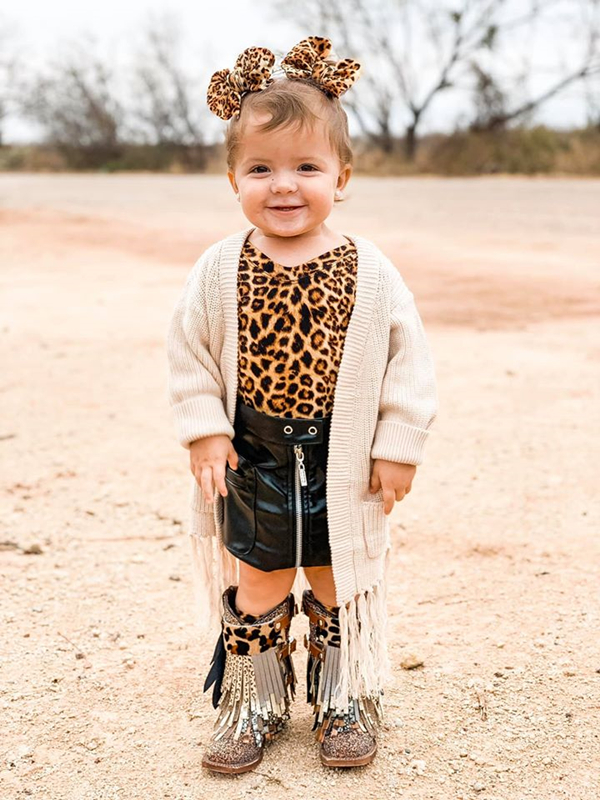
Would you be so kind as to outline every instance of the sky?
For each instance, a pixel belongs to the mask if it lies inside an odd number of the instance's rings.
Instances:
[[[279,53],[285,53],[304,36],[320,32],[312,25],[301,27],[273,11],[268,0],[220,0],[103,0],[91,3],[84,0],[20,0],[13,4],[0,6],[0,30],[8,28],[10,33],[6,41],[25,56],[28,70],[43,70],[49,59],[61,57],[72,44],[91,36],[96,44],[96,52],[103,54],[125,74],[127,65],[141,39],[144,23],[152,17],[161,18],[167,13],[179,23],[182,33],[181,65],[205,86],[214,70],[233,66],[236,57],[245,48],[254,44],[268,47]],[[541,31],[523,47],[515,48],[512,68],[516,67],[525,51],[535,57],[537,82],[531,89],[541,89],[558,64],[573,64],[581,54],[581,41],[565,36],[565,25],[556,24]],[[569,89],[547,105],[535,120],[559,127],[586,124],[586,105],[582,87]],[[461,115],[468,117],[470,106],[465,92],[457,89],[439,95],[423,122],[421,132],[451,130]],[[36,140],[40,133],[29,123],[9,118],[4,125],[4,140],[8,143]],[[225,124],[209,114],[206,119],[209,140],[219,138]],[[428,75],[434,76],[435,64],[423,62],[416,66],[425,91]],[[565,0],[565,8],[577,6],[577,0]],[[399,116],[396,123],[401,129],[405,121]],[[351,119],[351,133],[358,132]],[[205,103],[204,91],[198,102]],[[397,0],[379,0],[392,4]],[[518,0],[507,0],[514,3],[519,8]]]

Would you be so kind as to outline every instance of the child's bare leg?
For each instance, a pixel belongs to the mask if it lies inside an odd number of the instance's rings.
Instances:
[[[260,570],[240,561],[239,584],[236,596],[236,606],[238,611],[256,616],[263,614],[276,606],[284,600],[290,592],[297,572],[295,568],[276,570],[269,572]]]
[[[336,606],[336,595],[332,567],[330,566],[318,566],[316,567],[305,567],[304,571],[312,589],[314,595],[317,600],[325,605]]]

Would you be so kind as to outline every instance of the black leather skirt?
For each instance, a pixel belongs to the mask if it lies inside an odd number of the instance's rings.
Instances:
[[[308,419],[275,417],[259,412],[237,399],[233,445],[238,455],[238,468],[234,471],[227,463],[225,479],[228,493],[223,499],[223,542],[228,551],[239,559],[264,572],[287,568],[331,565],[326,502],[326,468],[331,416]]]

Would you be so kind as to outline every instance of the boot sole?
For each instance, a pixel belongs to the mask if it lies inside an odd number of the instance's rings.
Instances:
[[[202,759],[202,766],[212,771],[227,774],[240,774],[252,770],[261,763],[263,756],[263,752],[262,749],[259,756],[255,761],[238,766],[222,764]]]
[[[339,767],[343,768],[348,767],[361,766],[366,765],[372,762],[377,752],[377,745],[375,745],[374,749],[365,755],[354,759],[339,759],[328,757],[321,752],[320,753],[320,757],[322,764],[328,767]]]

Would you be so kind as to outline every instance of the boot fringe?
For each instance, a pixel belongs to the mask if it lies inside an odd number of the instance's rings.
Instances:
[[[215,649],[210,670],[204,685],[206,692],[214,682],[213,705],[220,709],[213,729],[213,742],[225,737],[236,740],[252,732],[257,746],[262,746],[264,740],[272,739],[281,732],[290,716],[290,706],[295,697],[297,679],[291,655],[296,650],[296,641],[290,634],[291,620],[298,610],[292,593],[278,605],[252,622],[246,622],[236,609],[235,602],[238,587],[231,585],[222,596],[222,628]]]
[[[270,740],[283,730],[285,722],[290,718],[290,706],[295,697],[296,677],[291,657],[288,655],[280,660],[275,647],[263,653],[248,656],[244,656],[228,653],[222,684],[222,692],[219,715],[215,724],[214,737],[216,741],[233,729],[232,738],[237,739],[251,725],[254,730],[256,741],[260,745],[260,737]]]
[[[326,736],[335,736],[342,730],[355,729],[371,735],[375,740],[378,727],[383,720],[382,689],[373,689],[369,695],[359,684],[358,694],[347,693],[342,698],[340,690],[344,635],[340,619],[342,609],[338,606],[326,606],[319,602],[310,590],[303,595],[302,609],[309,618],[310,631],[303,641],[308,651],[307,670],[307,701],[313,706],[313,728],[318,742],[323,742]],[[373,635],[365,636],[365,629],[368,620],[373,619],[371,611],[376,608],[374,596],[369,597],[357,597],[355,614],[350,603],[349,625],[358,630],[359,645],[361,638],[363,646],[372,646]],[[345,648],[352,651],[352,642]],[[371,601],[372,609],[368,609]]]
[[[378,725],[383,721],[383,711],[380,697],[371,697],[347,698],[343,708],[334,705],[334,691],[339,678],[340,647],[325,645],[320,657],[309,654],[307,672],[307,700],[312,706],[314,718],[312,729],[318,742],[322,742],[326,735],[335,736],[339,727],[352,727],[369,733],[375,738]]]

